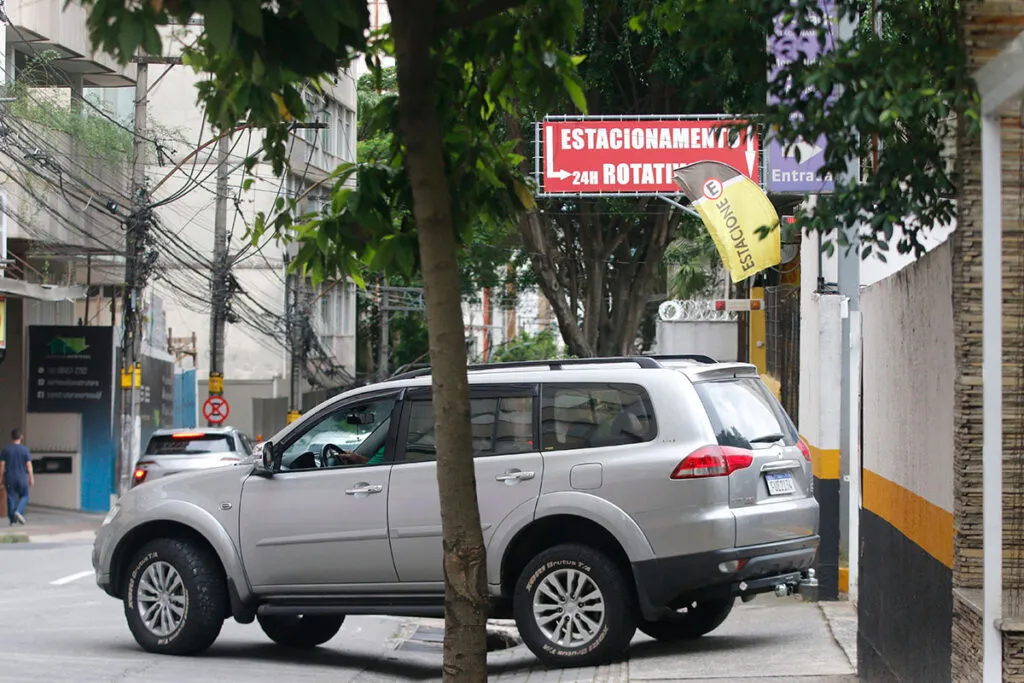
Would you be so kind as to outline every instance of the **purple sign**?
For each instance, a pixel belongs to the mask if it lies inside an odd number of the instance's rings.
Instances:
[[[834,191],[834,180],[829,173],[823,179],[818,173],[824,162],[824,151],[827,140],[822,136],[812,144],[802,140],[798,141],[788,149],[775,140],[769,140],[766,149],[765,189],[770,192],[807,193],[826,193]],[[833,50],[837,31],[834,0],[819,0],[818,7],[829,22],[824,46],[819,43],[817,27],[799,31],[792,25],[784,25],[780,16],[775,19],[775,32],[768,40],[768,48],[775,58],[769,74],[769,82],[774,81],[782,68],[795,61],[813,62],[821,53]],[[774,105],[780,104],[780,98],[769,92],[768,103]],[[790,88],[787,82],[786,95],[790,95]],[[798,97],[793,93],[794,101]]]
[[[819,173],[824,161],[824,150],[827,139],[821,135],[814,144],[800,140],[787,148],[774,139],[770,140],[766,150],[768,166],[765,177],[765,186],[769,192],[794,193],[828,193],[834,191],[835,183],[831,173],[826,173],[823,178]]]

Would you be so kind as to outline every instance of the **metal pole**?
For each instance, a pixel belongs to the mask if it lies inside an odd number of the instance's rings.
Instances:
[[[211,286],[210,348],[208,389],[210,395],[223,395],[224,358],[225,350],[225,326],[227,310],[228,286],[227,211],[229,136],[224,136],[218,140],[218,155],[216,171],[216,186],[213,267]]]
[[[982,121],[982,196],[983,340],[983,442],[982,447],[983,497],[983,680],[987,683],[996,683],[1002,680],[1002,635],[997,623],[1002,619],[1002,439],[1003,434],[1002,415],[1002,215],[1001,130],[997,111],[984,114]]]
[[[378,285],[379,317],[380,317],[379,326],[380,334],[378,354],[378,376],[381,381],[386,380],[388,376],[390,332],[389,331],[389,317],[390,311],[388,305],[387,298],[389,294],[386,287]]]
[[[854,358],[853,348],[860,345],[855,339],[853,320],[856,316],[859,324],[861,265],[858,222],[847,235],[849,248],[838,247],[838,293],[845,298],[843,318],[841,324],[840,456],[841,462],[840,497],[840,533],[846,536],[842,542],[847,548],[849,598],[853,599],[856,594],[856,583],[858,579],[859,527],[860,493],[859,487],[860,475],[859,441],[857,428],[860,396],[859,358]],[[850,157],[847,161],[847,171],[837,179],[837,184],[844,185],[860,181],[860,158]],[[839,41],[851,40],[856,26],[849,18],[839,17]]]
[[[133,162],[132,213],[127,223],[126,238],[126,255],[125,300],[122,309],[123,336],[122,343],[122,374],[122,404],[120,458],[117,468],[119,478],[118,491],[121,495],[130,488],[131,470],[138,458],[139,398],[138,376],[135,368],[140,363],[139,326],[138,310],[141,302],[140,263],[147,218],[141,214],[146,204],[145,167],[145,132],[147,124],[148,65],[144,62],[138,62],[135,95],[135,127]]]

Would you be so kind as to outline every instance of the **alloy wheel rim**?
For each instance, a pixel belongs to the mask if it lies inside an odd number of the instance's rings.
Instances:
[[[535,591],[533,601],[533,612],[536,625],[549,641],[562,647],[581,647],[594,640],[601,631],[605,621],[605,603],[602,591],[590,576],[576,569],[558,569],[543,578]]]
[[[147,629],[157,637],[165,637],[175,632],[183,624],[188,604],[188,595],[180,575],[172,565],[164,561],[157,561],[147,567],[139,580],[137,592],[137,608],[140,616]]]

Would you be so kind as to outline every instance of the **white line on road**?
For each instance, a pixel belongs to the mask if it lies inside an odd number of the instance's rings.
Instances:
[[[65,585],[94,574],[93,570],[88,570],[60,578],[50,582],[50,585]]]

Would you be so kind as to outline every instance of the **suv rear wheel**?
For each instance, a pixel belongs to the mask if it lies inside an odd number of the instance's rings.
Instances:
[[[257,615],[257,619],[264,633],[277,644],[287,647],[298,648],[311,648],[324,644],[333,638],[339,631],[344,620],[344,616],[320,615]]]
[[[638,626],[639,630],[651,637],[661,641],[672,642],[697,638],[710,632],[722,624],[733,608],[734,597],[693,603],[683,611],[676,611],[657,621],[641,620]]]
[[[124,598],[124,610],[129,627],[138,644],[149,652],[179,655],[195,654],[208,648],[216,640],[228,611],[226,582],[216,559],[208,549],[186,540],[164,538],[148,542],[133,558],[128,569],[128,577]]]
[[[545,550],[528,562],[521,572],[515,588],[513,609],[516,623],[526,645],[542,663],[557,667],[587,666],[612,661],[622,656],[636,630],[638,613],[633,587],[618,565],[603,553],[587,546],[576,544],[563,544]]]

